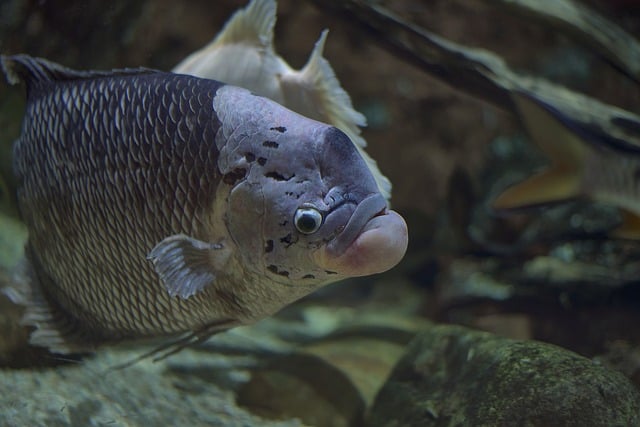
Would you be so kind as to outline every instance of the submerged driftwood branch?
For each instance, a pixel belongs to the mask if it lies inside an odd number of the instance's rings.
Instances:
[[[590,138],[604,139],[624,148],[640,151],[640,116],[552,83],[545,79],[521,74],[512,71],[501,57],[487,50],[466,47],[450,41],[414,24],[401,19],[385,8],[365,0],[312,0],[319,8],[333,12],[366,30],[393,54],[417,66],[457,90],[490,103],[499,108],[510,111],[514,110],[511,94],[515,92],[525,93],[552,109],[574,128],[579,128]]]
[[[534,19],[561,32],[587,46],[615,65],[619,70],[637,82],[640,82],[640,43],[631,35],[610,21],[590,9],[571,0],[480,0],[490,5],[503,7],[508,11],[517,13],[528,19]]]

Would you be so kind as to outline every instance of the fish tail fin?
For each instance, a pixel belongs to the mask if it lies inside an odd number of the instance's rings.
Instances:
[[[24,308],[24,312],[20,321],[22,325],[34,328],[29,338],[29,343],[35,346],[44,347],[55,353],[69,354],[88,351],[88,347],[75,345],[73,337],[78,335],[77,325],[49,302],[44,294],[38,277],[28,256],[25,256],[14,269],[10,278],[4,282],[0,290],[13,303]]]
[[[550,164],[548,168],[524,181],[509,188],[498,196],[493,202],[493,208],[498,209],[510,209],[556,202],[577,197],[583,194],[582,184],[585,162],[589,148],[585,142],[578,136],[560,122],[551,112],[527,95],[515,93],[513,98],[521,118],[530,137],[549,159]]]
[[[350,96],[342,87],[331,65],[323,56],[328,30],[324,30],[314,47],[305,66],[299,71],[288,73],[282,76],[281,83],[285,96],[286,104],[304,115],[323,122],[332,124],[347,134],[355,145],[374,176],[381,192],[386,199],[390,199],[391,187],[390,180],[381,173],[375,161],[365,152],[366,142],[362,137],[360,127],[366,126],[366,116],[354,109]]]

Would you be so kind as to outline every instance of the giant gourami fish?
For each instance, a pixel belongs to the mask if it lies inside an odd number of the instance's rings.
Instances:
[[[21,55],[0,57],[9,82],[26,82],[27,104],[21,135],[14,145],[14,167],[18,185],[19,208],[29,232],[23,275],[4,292],[26,308],[23,322],[34,327],[30,342],[60,352],[90,349],[104,343],[185,333],[200,339],[235,326],[254,322],[324,285],[348,277],[367,275],[387,270],[399,262],[407,247],[407,229],[403,218],[389,208],[365,162],[347,136],[337,128],[299,115],[248,90],[209,79],[145,69],[129,69],[107,72],[72,70],[46,60]]]

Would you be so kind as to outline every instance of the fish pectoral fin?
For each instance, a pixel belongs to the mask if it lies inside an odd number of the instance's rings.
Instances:
[[[492,205],[494,209],[510,209],[527,207],[556,202],[569,199],[574,198],[580,195],[580,176],[574,171],[561,168],[550,168],[535,175],[518,184],[514,185],[503,192],[493,201]]]
[[[169,236],[154,247],[148,256],[160,278],[171,296],[177,296],[186,299],[196,294],[206,287],[214,282],[219,271],[225,266],[230,254],[230,250],[220,243],[207,243],[182,234]]]
[[[634,212],[624,209],[620,209],[622,220],[622,224],[609,233],[613,237],[624,239],[636,240],[640,239],[640,215]]]

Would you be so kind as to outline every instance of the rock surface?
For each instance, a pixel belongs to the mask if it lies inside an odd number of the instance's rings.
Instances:
[[[368,426],[375,427],[472,425],[587,426],[638,425],[640,421],[640,395],[635,387],[620,373],[603,367],[586,358],[552,345],[531,341],[512,340],[456,326],[436,326],[415,338],[404,357],[399,362],[378,395],[371,411]]]

